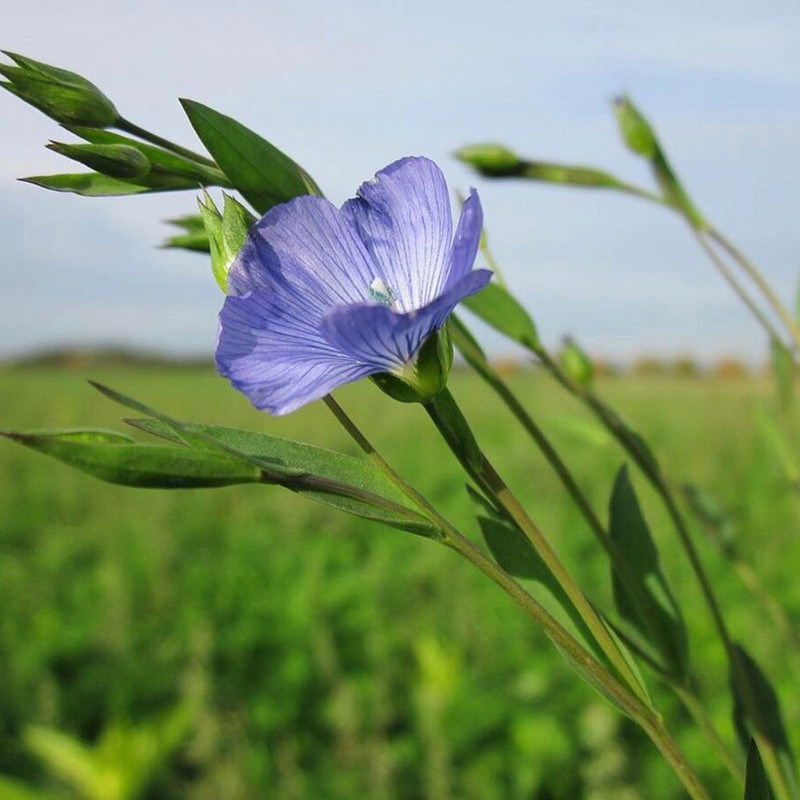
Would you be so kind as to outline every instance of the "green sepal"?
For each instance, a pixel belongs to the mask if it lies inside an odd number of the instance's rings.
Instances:
[[[227,276],[229,270],[239,251],[245,242],[250,228],[256,221],[255,217],[234,198],[223,192],[224,201],[223,210],[221,214],[210,195],[205,191],[197,201],[211,257],[213,275],[223,292],[227,292],[228,286]]]
[[[148,158],[137,149],[127,145],[117,144],[68,144],[56,142],[50,142],[47,148],[105,175],[121,179],[136,179],[145,177],[151,170],[151,164]]]
[[[113,126],[120,117],[113,104],[94,84],[75,73],[45,64],[9,51],[1,51],[15,62],[18,66],[0,65],[0,73],[9,83],[0,83],[3,87],[61,124],[72,124],[101,128]]]
[[[196,133],[214,159],[233,185],[261,215],[272,207],[298,196],[307,194],[322,195],[321,190],[305,170],[273,145],[235,120],[199,103],[182,98],[181,103]]]
[[[443,391],[446,386],[453,360],[453,344],[446,325],[431,334],[414,357],[399,373],[381,373],[371,376],[374,383],[385,393],[397,401],[409,403],[428,403]]]

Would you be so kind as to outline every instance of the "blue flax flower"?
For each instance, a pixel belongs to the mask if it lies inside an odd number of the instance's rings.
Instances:
[[[274,414],[286,414],[348,382],[379,373],[407,375],[427,338],[441,327],[459,301],[483,288],[492,275],[488,270],[472,270],[482,229],[482,209],[474,189],[466,200],[454,236],[449,194],[441,170],[428,158],[410,157],[394,162],[360,187],[356,196],[339,208],[321,197],[304,196],[270,209],[252,228],[228,275],[229,294],[222,309],[215,357],[217,369],[258,408]]]

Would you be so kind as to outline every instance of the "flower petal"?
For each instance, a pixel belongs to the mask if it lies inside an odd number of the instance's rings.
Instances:
[[[370,373],[398,370],[415,355],[429,335],[443,324],[460,300],[482,289],[493,275],[490,270],[476,270],[469,273],[435,300],[417,311],[399,313],[386,306],[365,304],[336,308],[325,317],[321,325],[321,333],[333,347],[369,368]]]
[[[441,292],[449,259],[453,224],[448,189],[442,172],[434,162],[422,157],[408,157],[395,162],[377,173],[374,179],[363,184],[358,191],[358,197],[344,204],[342,211],[351,221],[380,271],[378,275],[393,292],[402,311],[411,311],[427,305]]]
[[[306,305],[309,312],[319,317],[333,306],[368,301],[370,284],[376,276],[376,270],[366,249],[347,218],[331,202],[319,197],[303,196],[273,208],[262,217],[251,230],[229,273],[229,288],[232,294],[241,295],[254,289],[285,294]]]
[[[320,334],[318,326],[303,306],[287,302],[285,295],[254,290],[243,296],[228,296],[220,313],[220,325],[215,357],[216,371],[229,379],[234,387],[245,394],[255,406],[276,415],[285,414],[323,396],[339,386],[370,374],[371,370],[329,344]]]
[[[443,286],[445,291],[452,286],[472,270],[479,246],[483,227],[483,214],[480,200],[475,189],[471,187],[469,196],[464,201],[452,246],[448,267]]]

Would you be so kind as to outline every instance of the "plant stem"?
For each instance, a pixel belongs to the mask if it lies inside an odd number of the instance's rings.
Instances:
[[[647,698],[638,678],[612,638],[605,624],[564,566],[549,543],[475,441],[467,422],[449,391],[445,389],[424,407],[453,453],[470,476],[523,532],[556,580],[561,586],[610,662],[633,690],[647,703]],[[475,459],[468,454],[477,451],[479,458]]]
[[[786,330],[794,343],[796,349],[800,352],[800,330],[795,320],[786,308],[761,272],[749,258],[731,241],[713,226],[708,226],[706,230],[709,237],[722,247],[741,267],[759,288],[765,298],[783,323]]]
[[[202,155],[181,146],[142,128],[120,116],[115,126],[120,130],[124,131],[179,155],[201,164],[218,169],[218,165],[212,160]]]
[[[459,347],[458,331],[463,329],[463,324],[458,320],[452,320],[455,331],[454,341],[468,362],[503,401],[534,441],[582,514],[593,533],[608,555],[618,576],[642,613],[646,625],[653,641],[659,641],[659,626],[650,613],[651,601],[635,574],[628,558],[617,545],[597,515],[566,464],[545,434],[506,383],[486,361],[478,361]],[[689,712],[707,733],[710,741],[719,753],[735,780],[743,785],[743,773],[741,764],[716,729],[693,691],[681,684],[682,678],[674,678],[659,665],[651,664],[654,670],[666,684],[672,687]]]
[[[710,800],[708,793],[691,766],[670,735],[659,716],[624,686],[598,661],[540,604],[518,583],[465,537],[391,467],[358,428],[332,396],[328,395],[323,399],[337,420],[356,443],[407,496],[429,515],[429,519],[441,527],[445,545],[466,559],[503,590],[539,625],[554,644],[565,653],[591,683],[600,688],[619,709],[641,726],[671,766],[693,800]]]
[[[761,734],[762,725],[757,724],[763,714],[729,633],[717,599],[682,516],[668,485],[658,465],[644,454],[640,443],[627,428],[621,425],[617,416],[590,391],[570,379],[544,348],[539,348],[536,352],[543,364],[566,389],[584,401],[594,412],[647,476],[662,499],[697,579],[723,645],[731,672],[732,682],[749,716],[754,720],[752,733],[755,738],[779,800],[798,800],[800,793],[795,789],[792,777],[787,774],[782,767],[772,742]]]
[[[464,537],[457,533],[445,541],[446,545],[464,557],[503,590],[522,607],[525,612],[541,626],[553,643],[579,665],[589,678],[601,685],[618,707],[640,725],[666,759],[694,800],[709,800],[709,795],[685,757],[669,734],[660,717],[633,695],[623,686],[553,618],[550,614],[515,581]]]
[[[701,247],[724,278],[769,335],[778,341],[784,341],[774,326],[755,302],[725,262],[708,243],[701,232],[691,221],[687,219],[691,232]]]

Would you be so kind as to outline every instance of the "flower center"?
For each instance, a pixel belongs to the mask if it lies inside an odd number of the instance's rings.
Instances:
[[[381,278],[377,277],[372,280],[369,286],[369,294],[371,299],[383,305],[389,306],[391,308],[395,307],[397,297],[393,290],[385,284]]]

